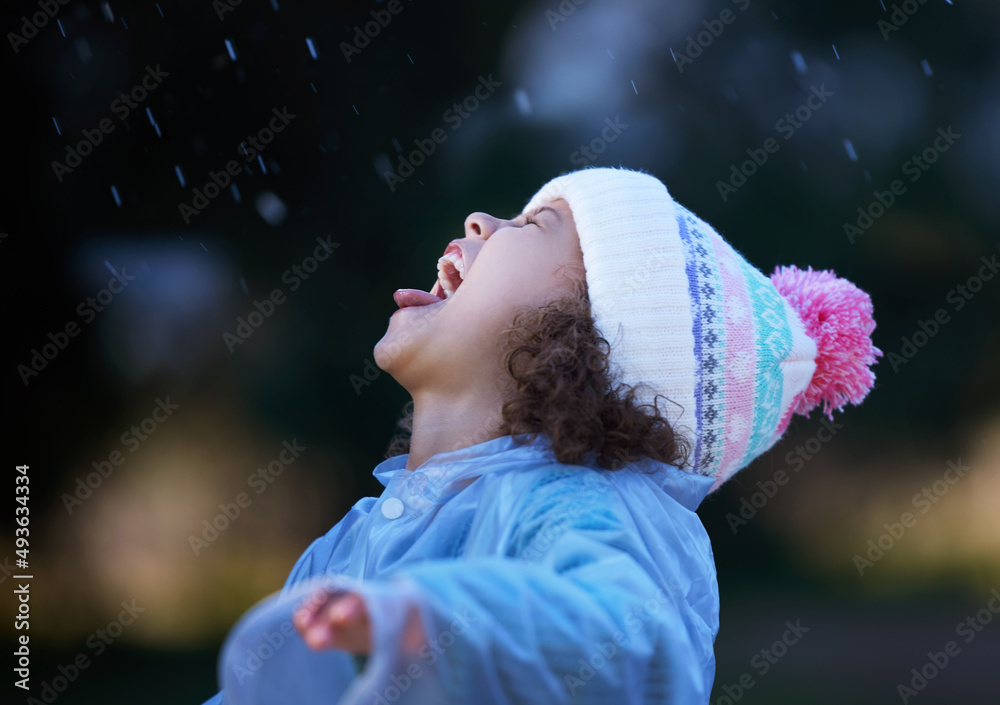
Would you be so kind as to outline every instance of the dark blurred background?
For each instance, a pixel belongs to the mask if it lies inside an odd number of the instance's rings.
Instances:
[[[6,320],[5,464],[30,464],[32,696],[48,685],[59,703],[199,703],[215,691],[215,657],[228,628],[255,602],[280,587],[297,556],[358,498],[381,490],[370,471],[381,461],[407,395],[370,362],[400,287],[430,287],[437,258],[473,210],[509,217],[550,177],[590,164],[649,170],[767,274],[778,264],[831,268],[872,294],[882,358],[870,398],[828,425],[798,417],[784,440],[707,501],[699,511],[713,538],[722,602],[714,703],[998,703],[1000,636],[1000,571],[1000,277],[995,276],[1000,216],[1000,5],[993,2],[812,2],[600,0],[498,3],[354,2],[295,4],[280,0],[8,3],[4,10],[5,182],[0,237]],[[4,643],[13,645],[14,492],[3,515]],[[285,443],[305,447],[292,464],[261,475]],[[411,156],[439,127],[447,137],[429,156]],[[795,622],[809,629],[792,644],[774,645]],[[282,130],[256,148],[246,139],[270,125]],[[955,641],[946,666],[925,665]],[[241,491],[251,502],[232,515]],[[278,288],[281,304],[262,304]]]

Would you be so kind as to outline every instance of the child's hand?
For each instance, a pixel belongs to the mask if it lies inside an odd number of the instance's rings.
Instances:
[[[299,608],[294,614],[293,621],[296,628],[310,648],[317,650],[336,648],[356,654],[368,654],[370,650],[371,626],[363,598],[356,593],[335,591],[324,588],[312,594]]]

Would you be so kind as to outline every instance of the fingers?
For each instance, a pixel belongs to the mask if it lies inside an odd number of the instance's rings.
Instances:
[[[355,653],[368,653],[370,649],[370,625],[363,598],[359,594],[348,592],[333,592],[325,590],[314,596],[295,613],[293,621],[297,629],[309,647],[318,650],[332,648],[337,648]]]

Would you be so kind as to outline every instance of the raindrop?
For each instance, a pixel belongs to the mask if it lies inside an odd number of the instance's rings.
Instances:
[[[413,60],[409,53],[407,53],[407,57],[412,65],[413,64],[414,64]]]
[[[805,60],[801,53],[797,50],[793,50],[791,53],[791,58],[796,70],[800,75],[804,75],[808,70]]]
[[[199,242],[199,243],[206,252],[207,252],[207,248],[205,247],[203,243]]]
[[[104,264],[105,266],[112,275],[117,276],[117,272],[115,268],[110,263],[108,260],[104,260]]]
[[[724,87],[724,94],[728,101],[734,104],[739,102],[739,97],[735,88],[731,84]]]
[[[262,155],[258,154],[257,159],[258,162],[261,168],[262,174],[267,174],[267,170],[262,158]]]
[[[271,0],[271,5],[275,12],[279,11],[279,6],[277,0]]]
[[[89,63],[93,55],[86,37],[80,37],[74,41],[74,46],[82,63]]]
[[[63,37],[65,38],[66,36],[65,31],[62,24],[60,19],[57,19],[57,24],[59,27]]]
[[[401,153],[402,152],[402,148],[397,138],[393,137],[392,142],[393,146],[397,152],[397,153]]]
[[[108,2],[101,2],[101,8],[104,16],[108,22],[114,22],[114,14]]]
[[[237,58],[234,46],[230,39],[225,39],[225,45],[232,61],[236,61]]]
[[[393,168],[389,158],[385,153],[377,153],[373,159],[373,165],[380,178],[387,172],[391,172]]]
[[[245,295],[249,295],[248,287],[246,281],[244,277],[240,277],[239,282],[242,290]]]
[[[800,160],[800,167],[802,168],[803,172],[808,172],[808,169],[803,159],[801,162]]]
[[[607,53],[608,53],[612,60],[614,60],[614,57],[610,49],[607,49]],[[673,57],[673,54],[672,50],[671,48],[671,53]]]
[[[147,106],[145,110],[151,125],[153,126],[156,133],[158,137],[162,137],[161,131],[156,120],[155,120],[149,107]]]
[[[514,92],[514,99],[520,114],[526,116],[532,114],[533,110],[530,98],[524,90],[519,88]]]
[[[357,115],[360,115],[356,108],[352,103],[352,107]]]
[[[637,89],[634,83],[634,80],[631,80],[631,84],[637,96],[638,92]]]
[[[921,66],[925,75],[929,77],[934,74],[927,60],[923,59],[921,62]]]
[[[177,177],[180,184],[181,188],[184,188],[186,184],[182,171],[179,165],[175,165],[175,173]]]
[[[306,37],[306,43],[308,48],[311,55],[314,60],[318,59],[318,55],[312,38]]]
[[[52,118],[54,124],[57,131],[57,134],[61,136],[61,130],[59,125],[54,115]]]
[[[676,65],[677,60],[673,50],[671,46],[670,49],[670,51],[672,59]]]
[[[885,8],[884,0],[880,0],[880,4],[884,12],[886,11],[886,6]]]
[[[310,82],[310,86],[312,89],[314,93],[316,93],[318,92],[313,82]]]
[[[270,191],[264,191],[258,195],[255,201],[255,206],[257,211],[264,220],[270,225],[275,226],[281,224],[285,219],[287,212],[286,206],[279,197]]]
[[[122,23],[126,30],[128,30],[128,27],[123,16],[121,16],[120,19]]]
[[[122,204],[119,193],[115,185],[111,184],[111,191],[115,201],[118,207],[121,208]]]
[[[867,169],[866,169],[863,171],[863,175],[867,183],[871,184],[872,182],[872,178],[869,170]]]
[[[164,16],[163,13],[163,12],[158,3],[155,4],[162,18]]]
[[[775,12],[773,11],[770,12],[770,13],[773,19],[777,20],[779,19]]]
[[[857,161],[858,158],[853,145],[850,139],[844,137],[843,143],[848,156],[851,161]]]
[[[836,49],[835,45],[831,45],[832,47],[836,58],[839,60],[839,54]]]
[[[235,183],[233,183],[230,187],[231,194],[234,200],[237,204],[241,203],[241,195]]]

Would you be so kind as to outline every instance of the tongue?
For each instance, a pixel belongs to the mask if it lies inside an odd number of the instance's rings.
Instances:
[[[437,303],[445,299],[424,291],[415,289],[400,289],[394,292],[394,300],[400,308],[415,306],[422,306]]]

